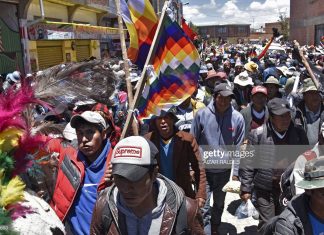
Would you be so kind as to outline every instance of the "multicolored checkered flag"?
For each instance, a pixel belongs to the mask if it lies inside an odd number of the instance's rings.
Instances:
[[[160,35],[161,35],[157,41],[158,45],[153,60],[153,65],[154,69],[151,74],[150,78],[148,78],[137,108],[139,111],[139,118],[143,121],[150,119],[153,116],[159,116],[163,111],[167,111],[173,107],[178,105],[193,94],[196,89],[199,76],[200,62],[199,54],[192,42],[177,22],[172,22],[169,16],[165,15],[162,23]]]
[[[127,27],[130,37],[130,46],[128,49],[128,58],[141,69],[143,69],[144,65],[150,49],[151,44],[155,34],[158,23],[158,19],[151,4],[149,0],[128,0],[127,4],[125,0],[120,0],[122,13],[121,14],[124,21]]]

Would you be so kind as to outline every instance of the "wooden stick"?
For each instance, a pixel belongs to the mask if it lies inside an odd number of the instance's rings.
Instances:
[[[125,36],[123,27],[123,23],[122,19],[121,14],[120,0],[115,0],[116,5],[117,9],[118,22],[120,38],[121,44],[122,54],[124,62],[124,67],[126,83],[127,87],[128,103],[129,104],[133,103],[133,91],[130,79],[129,66],[127,54],[127,52],[125,40]],[[139,134],[138,129],[137,123],[134,121],[132,121],[132,126],[134,136]]]
[[[133,112],[134,110],[137,106],[142,93],[145,86],[147,76],[146,75],[147,71],[147,67],[151,62],[155,54],[161,33],[161,30],[162,24],[166,15],[166,11],[168,3],[168,1],[165,1],[160,20],[153,40],[146,61],[141,75],[141,79],[138,81],[139,83],[137,87],[133,103],[130,106],[125,124],[121,135],[121,139],[125,137],[128,131],[131,120],[132,122],[133,116]]]
[[[299,54],[301,58],[303,64],[307,70],[308,74],[309,72],[310,77],[318,90],[320,85],[318,80],[315,76],[311,68],[300,47],[300,45],[297,40],[294,40],[294,45],[298,48]]]

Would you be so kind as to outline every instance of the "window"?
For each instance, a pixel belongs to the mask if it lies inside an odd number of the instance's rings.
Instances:
[[[320,24],[322,25],[315,25],[315,44],[318,45],[320,44],[321,38],[324,34],[324,24]]]
[[[217,29],[218,33],[222,34],[226,33],[227,30],[226,27],[220,27]]]
[[[205,28],[200,28],[200,30],[202,34],[206,34],[207,33],[207,29]]]
[[[238,32],[241,33],[245,33],[246,31],[246,27],[244,26],[239,26],[238,28]]]

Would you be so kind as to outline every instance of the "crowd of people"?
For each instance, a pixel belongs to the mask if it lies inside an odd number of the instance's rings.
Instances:
[[[105,104],[91,98],[66,103],[38,104],[33,106],[31,133],[47,136],[46,153],[50,153],[50,160],[42,166],[43,174],[35,175],[26,174],[23,178],[27,186],[50,205],[64,226],[64,230],[56,229],[54,234],[218,234],[224,208],[226,193],[222,190],[229,181],[240,181],[240,197],[244,203],[250,199],[258,212],[258,231],[262,234],[324,234],[324,157],[323,153],[324,137],[324,113],[322,84],[324,77],[324,46],[304,46],[302,52],[310,65],[305,65],[295,53],[293,46],[286,45],[286,53],[282,54],[275,51],[268,53],[261,59],[257,59],[252,45],[218,45],[211,43],[200,47],[202,62],[196,91],[180,105],[162,113],[145,123],[137,122],[141,136],[132,136],[130,132],[127,137],[119,140],[125,124],[128,106],[123,62],[114,61],[108,68],[118,85],[110,98],[111,102]],[[2,78],[1,96],[5,97],[8,91],[23,89],[25,81],[32,85],[33,75],[23,76],[16,71]],[[141,74],[132,68],[130,80],[134,91]],[[245,153],[253,151],[253,156],[242,157]]]

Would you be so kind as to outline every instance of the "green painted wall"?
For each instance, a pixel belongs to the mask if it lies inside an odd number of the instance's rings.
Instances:
[[[24,71],[23,66],[23,62],[21,44],[19,32],[16,32],[10,29],[0,17],[0,37],[2,42],[2,47],[5,51],[0,51],[0,74],[12,72],[16,70]]]

